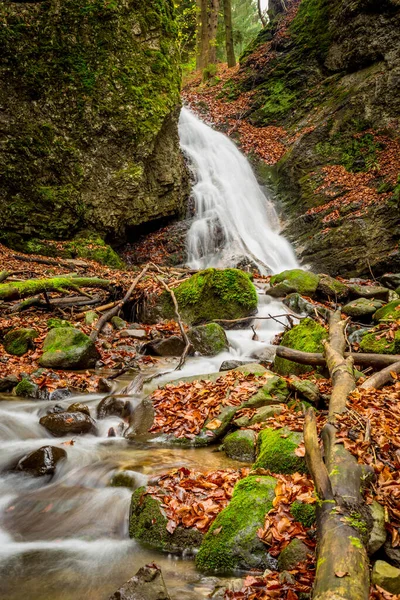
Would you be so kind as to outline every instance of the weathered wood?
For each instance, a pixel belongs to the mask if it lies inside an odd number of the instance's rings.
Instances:
[[[11,257],[17,260],[31,263],[35,263],[70,268],[72,267],[77,268],[88,268],[89,264],[83,261],[76,259],[65,259],[61,260],[55,259],[34,257],[23,255],[15,254]]]
[[[13,272],[6,271],[8,270],[4,270],[0,272],[0,283],[4,281],[13,274],[11,273]]]
[[[306,450],[306,460],[308,469],[314,481],[316,490],[319,498],[323,498],[329,500],[333,500],[333,492],[327,469],[323,460],[319,447],[315,412],[314,408],[309,407],[305,414],[304,427],[304,442]]]
[[[380,389],[388,383],[392,383],[395,379],[392,375],[392,373],[396,374],[400,374],[400,361],[386,367],[382,370],[376,373],[367,379],[360,387],[362,389]]]
[[[92,288],[101,288],[106,289],[111,286],[110,281],[94,277],[61,276],[45,279],[32,279],[20,282],[16,282],[0,284],[0,300],[11,301],[20,299],[46,292],[59,292],[63,293],[67,290],[79,290],[83,287]]]
[[[382,368],[400,361],[400,355],[394,355],[363,353],[351,353],[345,352],[344,357],[346,358],[351,356],[355,364],[364,367]],[[326,360],[322,353],[309,353],[291,349],[283,346],[276,346],[276,355],[282,358],[301,364],[307,364],[315,366],[326,366]]]

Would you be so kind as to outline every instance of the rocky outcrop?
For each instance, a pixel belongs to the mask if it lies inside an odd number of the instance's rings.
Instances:
[[[81,232],[94,232],[114,243],[128,238],[131,229],[143,223],[181,214],[187,194],[187,174],[179,148],[177,128],[180,100],[180,71],[172,0],[150,3],[67,0],[61,3],[2,3],[0,7],[0,45],[2,49],[0,61],[0,133],[2,140],[0,155],[1,174],[0,199],[3,226],[1,239],[9,245],[31,251],[37,250],[36,237],[54,240],[69,239]]]

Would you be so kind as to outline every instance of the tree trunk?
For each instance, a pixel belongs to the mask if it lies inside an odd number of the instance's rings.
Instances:
[[[80,288],[100,288],[107,289],[112,285],[108,280],[92,277],[59,276],[47,279],[31,279],[26,281],[0,284],[0,300],[11,301],[33,296],[46,292],[63,292],[70,289],[80,291]]]
[[[236,66],[236,62],[233,39],[232,14],[232,7],[231,0],[224,0],[224,19],[225,27],[226,47],[227,61],[229,69]]]
[[[218,23],[219,0],[210,0],[209,18],[208,25],[208,59],[206,67],[210,64],[216,64],[216,42]]]
[[[199,0],[200,11],[199,18],[200,30],[199,39],[200,43],[197,63],[200,70],[205,69],[208,63],[209,32],[208,23],[208,0]]]
[[[400,361],[400,355],[373,354],[369,353],[352,353],[344,352],[344,358],[351,356],[355,364],[362,367],[370,366],[376,368],[382,368]],[[326,358],[320,353],[309,353],[291,349],[283,346],[277,346],[276,351],[276,355],[282,358],[301,364],[320,366],[326,366]]]
[[[202,47],[202,0],[196,0],[196,22],[197,26],[196,31],[196,69],[199,70],[201,69]]]

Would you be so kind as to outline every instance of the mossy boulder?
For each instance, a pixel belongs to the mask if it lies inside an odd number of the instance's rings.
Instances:
[[[258,437],[257,448],[257,459],[253,468],[262,468],[267,469],[273,473],[278,473],[289,474],[297,472],[303,473],[307,472],[307,469],[304,457],[298,456],[294,453],[303,440],[302,434],[298,432],[292,432],[286,428],[277,429],[267,428],[261,431]]]
[[[276,478],[264,476],[249,476],[236,484],[230,503],[217,517],[210,529],[205,536],[196,558],[196,566],[202,571],[221,574],[230,574],[237,570],[243,570],[271,568],[273,562],[267,552],[265,546],[257,536],[258,529],[263,526],[265,516],[272,507],[272,502],[275,496]]]
[[[380,332],[378,331],[365,334],[360,343],[360,350],[365,353],[388,354],[400,354],[400,330],[397,330],[394,335],[394,339],[389,340],[385,337],[384,332]]]
[[[356,319],[364,320],[370,318],[378,309],[382,307],[383,302],[379,300],[369,299],[361,297],[351,301],[342,308],[342,312],[346,315],[352,317]]]
[[[296,501],[290,506],[290,511],[295,520],[301,523],[306,527],[311,527],[315,523],[316,517],[316,509],[315,504],[309,504]]]
[[[228,269],[220,270],[211,268],[195,274],[174,289],[179,308],[180,314],[184,322],[193,325],[209,322],[218,319],[237,319],[254,315],[257,309],[257,295],[256,290],[248,274],[238,269]],[[154,323],[161,319],[172,319],[176,317],[170,294],[165,291],[145,308],[140,320],[144,322]]]
[[[193,551],[200,547],[203,537],[202,533],[198,530],[194,528],[185,528],[179,525],[172,534],[167,531],[167,526],[168,520],[163,510],[160,502],[146,493],[146,487],[140,487],[133,493],[130,507],[129,528],[129,533],[130,537],[148,546],[165,552],[180,553],[187,551]]]
[[[317,288],[317,292],[319,296],[330,299],[335,300],[344,300],[349,296],[350,292],[349,286],[326,274],[321,274],[320,277]]]
[[[229,344],[224,329],[216,323],[209,323],[207,324],[191,328],[187,333],[188,338],[192,345],[195,352],[197,352],[203,356],[214,356],[225,350],[228,350]]]
[[[245,406],[247,408],[257,408],[286,402],[290,393],[286,380],[270,371],[266,371],[264,375],[268,378],[267,383],[262,386],[257,392],[246,401]]]
[[[94,311],[90,310],[85,313],[85,325],[91,326],[92,325],[99,319],[99,314]]]
[[[16,386],[13,390],[13,394],[17,396],[35,399],[39,397],[39,386],[28,379],[24,377]]]
[[[255,457],[255,451],[256,433],[252,430],[242,429],[231,433],[226,436],[223,441],[223,449],[228,457],[245,462],[253,462]]]
[[[51,318],[47,320],[47,327],[50,329],[64,327],[73,327],[73,325],[68,321],[63,319],[55,318]]]
[[[126,328],[128,324],[127,323],[125,320],[118,316],[114,316],[110,321],[112,325],[117,331],[122,330]]]
[[[101,357],[94,343],[87,335],[72,327],[58,327],[50,330],[45,339],[43,347],[43,353],[39,360],[40,366],[49,368],[60,369],[85,369],[94,367],[96,362]]]
[[[375,562],[372,572],[372,583],[395,595],[400,594],[400,569],[393,566],[382,560],[379,560]]]
[[[278,567],[280,571],[290,571],[294,569],[299,563],[305,561],[309,552],[308,547],[300,540],[294,537],[290,542],[282,551],[279,556],[278,561]]]
[[[376,322],[383,321],[394,321],[400,319],[400,299],[391,302],[376,311],[373,316],[373,320]]]
[[[17,356],[22,356],[28,352],[29,350],[34,348],[34,341],[39,335],[37,331],[33,329],[29,328],[19,328],[9,332],[5,335],[3,343],[5,351],[10,354]]]
[[[272,277],[271,278],[270,283],[272,287],[266,291],[267,294],[276,297],[282,297],[295,292],[307,296],[314,296],[316,292],[319,283],[320,277],[310,272],[299,269],[294,269],[285,271]]]
[[[320,325],[310,318],[306,318],[300,323],[285,333],[281,341],[281,345],[296,350],[314,353],[323,351],[322,341],[327,338],[328,334],[326,330]],[[274,368],[276,372],[282,375],[288,375],[292,374],[297,375],[312,371],[314,367],[310,365],[301,365],[276,356],[274,363]]]
[[[315,404],[319,401],[320,395],[318,386],[314,383],[306,379],[300,379],[296,377],[292,377],[289,381],[289,386],[292,391],[314,404]]]
[[[143,480],[146,479],[146,476],[131,470],[122,470],[115,473],[111,480],[109,485],[112,487],[122,487],[130,489],[133,491],[137,489],[143,484]],[[139,483],[140,479],[142,481]]]

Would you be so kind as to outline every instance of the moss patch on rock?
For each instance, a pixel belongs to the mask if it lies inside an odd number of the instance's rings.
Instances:
[[[129,522],[129,533],[130,537],[135,539],[150,547],[166,552],[180,553],[186,550],[194,550],[200,546],[203,536],[197,529],[189,528],[177,527],[172,535],[166,529],[168,521],[158,500],[145,493],[146,487],[140,487],[133,493],[131,502]]]
[[[187,333],[188,338],[192,345],[195,352],[197,352],[203,356],[214,356],[225,350],[228,350],[229,344],[224,329],[216,323],[208,323],[208,324],[191,328]]]
[[[313,296],[316,292],[320,277],[311,272],[305,271],[301,269],[292,269],[273,276],[270,281],[272,288],[266,291],[267,294],[276,297],[285,296],[288,294],[296,292],[302,295]]]
[[[202,571],[213,573],[228,574],[240,569],[264,569],[269,566],[268,555],[264,545],[257,536],[257,531],[264,523],[265,514],[271,509],[275,493],[276,480],[272,477],[260,476],[251,476],[242,480],[235,486],[231,502],[217,517],[204,539],[196,558],[196,566]]]
[[[223,445],[223,449],[228,457],[245,462],[253,462],[255,457],[255,449],[256,435],[253,430],[239,430],[229,434],[224,438]]]
[[[258,451],[258,456],[253,468],[262,468],[267,469],[274,473],[290,474],[295,472],[306,473],[307,469],[304,457],[300,457],[295,454],[295,451],[303,440],[302,434],[297,432],[292,432],[286,428],[277,429],[267,428],[260,432],[257,443]]]
[[[394,335],[394,339],[388,340],[380,331],[365,334],[360,343],[360,350],[365,353],[388,354],[400,354],[400,330],[397,330]]]
[[[93,367],[100,356],[92,340],[84,333],[72,327],[57,327],[50,330],[45,339],[43,347],[43,353],[39,361],[39,365],[43,367],[59,369],[84,369]]]
[[[374,321],[378,322],[381,321],[394,321],[400,318],[400,299],[391,302],[376,311],[373,316]]]
[[[27,328],[21,328],[10,331],[6,334],[4,338],[3,344],[5,349],[7,353],[17,356],[21,356],[27,353],[29,350],[34,348],[34,341],[39,335],[37,331],[33,329]]]
[[[291,513],[295,519],[306,527],[311,527],[314,523],[316,519],[316,509],[314,504],[308,504],[296,501],[294,501],[290,508]]]
[[[293,349],[312,353],[319,352],[323,352],[322,340],[326,339],[328,334],[326,330],[312,319],[306,318],[300,323],[285,333],[280,345]],[[297,375],[311,371],[315,368],[310,365],[301,365],[276,356],[274,363],[274,368],[280,375],[288,375],[293,374]]]

